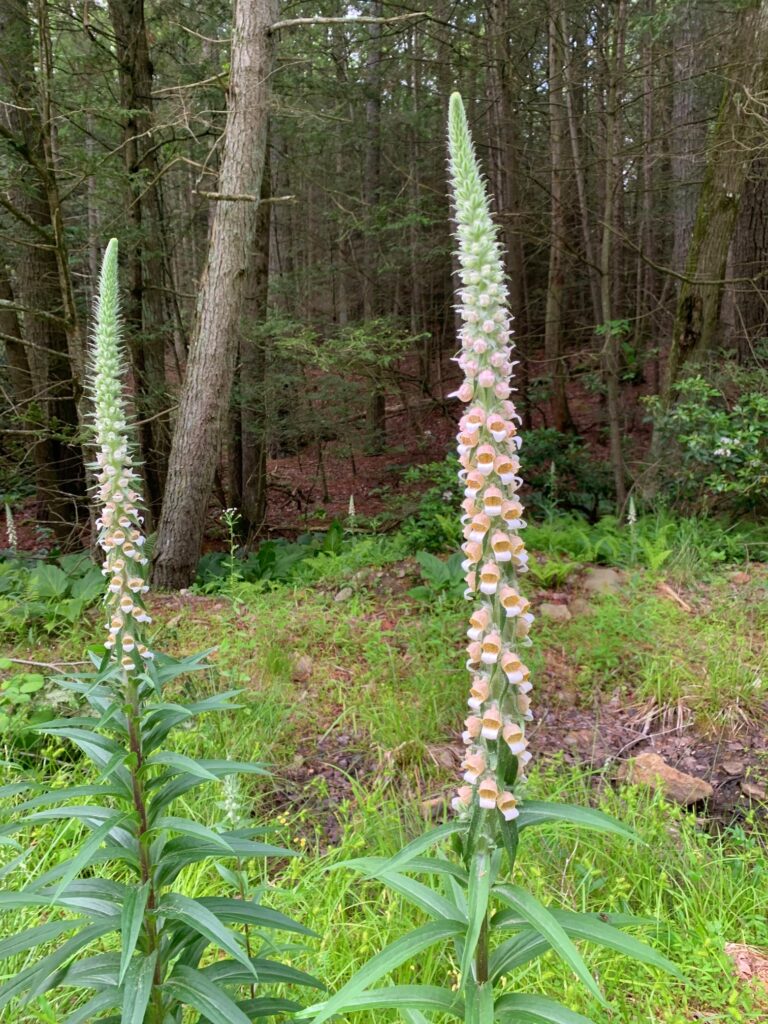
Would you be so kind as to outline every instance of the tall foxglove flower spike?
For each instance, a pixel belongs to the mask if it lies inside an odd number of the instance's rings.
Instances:
[[[96,459],[97,498],[101,511],[97,520],[98,542],[105,554],[102,567],[108,581],[105,599],[108,635],[104,644],[127,672],[138,671],[143,660],[153,657],[143,641],[143,626],[151,621],[144,604],[143,595],[148,589],[146,581],[148,560],[143,552],[144,538],[142,530],[140,483],[133,464],[127,419],[122,394],[122,378],[124,366],[120,334],[118,275],[118,242],[112,238],[105,252],[101,271],[92,349],[91,383],[94,431],[97,450]]]
[[[463,738],[468,751],[462,766],[464,782],[452,804],[459,815],[468,816],[476,806],[496,813],[497,820],[512,821],[518,814],[519,801],[511,785],[529,760],[524,724],[531,720],[529,671],[520,658],[519,648],[530,643],[526,635],[533,619],[526,599],[518,591],[517,575],[527,569],[527,551],[517,531],[525,525],[517,492],[520,486],[517,425],[520,418],[511,399],[510,375],[513,369],[510,319],[501,253],[487,193],[475,155],[461,96],[454,92],[449,103],[449,166],[456,221],[460,283],[457,308],[461,319],[461,353],[456,360],[466,376],[456,395],[469,406],[459,424],[458,447],[465,498],[463,509],[466,597],[476,603],[470,619],[467,667],[473,673],[468,704],[473,713],[467,720]],[[490,820],[490,839],[497,832]]]

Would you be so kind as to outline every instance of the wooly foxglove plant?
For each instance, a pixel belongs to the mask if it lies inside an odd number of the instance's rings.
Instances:
[[[471,678],[464,738],[463,782],[452,802],[457,818],[412,841],[392,858],[364,857],[343,864],[378,879],[424,912],[430,920],[377,954],[333,997],[301,1015],[321,1024],[340,1012],[394,1008],[408,1024],[426,1024],[426,1014],[440,1013],[473,1024],[490,1024],[493,1020],[550,1024],[589,1024],[586,1018],[543,996],[495,990],[517,968],[551,949],[564,960],[600,1002],[604,999],[572,939],[586,939],[677,974],[675,967],[657,952],[619,929],[644,922],[627,915],[583,914],[547,908],[523,887],[525,873],[516,869],[519,836],[525,829],[559,820],[626,836],[632,833],[598,810],[521,799],[520,788],[529,758],[524,726],[532,719],[529,672],[520,656],[533,620],[527,600],[518,592],[517,575],[526,569],[527,555],[518,531],[525,526],[519,500],[518,417],[511,399],[510,377],[513,367],[501,252],[460,95],[450,99],[449,126],[450,174],[456,219],[461,283],[459,294],[462,350],[458,360],[466,376],[456,395],[469,406],[460,423],[458,446],[464,497],[466,597],[472,602],[467,663]],[[371,988],[374,983],[428,947],[450,940],[461,977],[458,989],[418,984]],[[424,856],[450,836],[455,856]],[[432,877],[440,884],[432,888],[413,875]]]
[[[0,910],[42,908],[41,923],[0,941],[0,959],[28,953],[43,944],[55,947],[0,985],[0,1009],[15,999],[19,1008],[56,989],[75,990],[59,997],[60,1024],[82,1024],[95,1020],[115,1024],[246,1024],[256,1018],[300,1008],[296,1001],[260,994],[264,983],[320,986],[309,976],[268,956],[276,947],[265,931],[309,932],[277,911],[261,906],[240,887],[241,898],[216,897],[192,898],[175,889],[184,869],[211,858],[233,861],[239,872],[250,859],[289,855],[290,851],[260,841],[265,831],[239,822],[217,830],[174,813],[174,801],[200,786],[243,773],[265,774],[261,766],[211,759],[191,759],[164,746],[173,728],[204,713],[234,709],[232,692],[182,704],[178,692],[164,696],[169,683],[204,666],[203,655],[178,660],[150,650],[144,631],[150,620],[143,598],[147,590],[139,479],[133,466],[121,382],[123,363],[119,334],[117,242],[113,239],[106,250],[101,275],[91,366],[91,389],[96,456],[99,544],[104,554],[106,633],[101,654],[92,655],[95,672],[60,681],[91,709],[78,717],[51,721],[39,730],[75,745],[93,766],[93,781],[64,789],[22,783],[4,787],[4,795],[25,794],[14,815],[23,820],[3,828],[5,836],[28,828],[40,842],[39,828],[58,821],[78,822],[85,834],[68,859],[55,865],[21,891],[0,892]],[[246,935],[230,925],[245,926]]]

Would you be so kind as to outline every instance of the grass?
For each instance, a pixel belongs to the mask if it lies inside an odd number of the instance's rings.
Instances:
[[[195,694],[231,687],[242,689],[241,710],[178,735],[184,753],[266,761],[274,767],[272,779],[243,779],[244,796],[256,820],[275,820],[278,841],[303,851],[305,856],[274,866],[267,875],[257,866],[253,884],[266,886],[264,900],[314,928],[320,938],[303,945],[288,941],[283,957],[336,989],[370,956],[421,920],[419,913],[376,884],[337,867],[354,855],[394,853],[403,840],[423,829],[418,800],[450,790],[454,774],[429,752],[453,742],[463,716],[465,677],[461,652],[464,609],[453,600],[418,604],[360,574],[360,552],[351,559],[316,558],[305,582],[267,590],[258,585],[238,587],[236,603],[221,597],[155,601],[157,644],[178,654],[216,645],[212,671],[183,685]],[[637,842],[563,828],[526,832],[518,866],[540,900],[578,910],[627,911],[664,922],[646,936],[680,965],[689,980],[686,985],[606,951],[585,950],[612,1008],[602,1011],[550,954],[514,975],[510,989],[547,992],[602,1024],[683,1024],[692,1021],[741,1023],[766,1019],[767,1007],[756,992],[735,979],[723,950],[726,941],[768,947],[765,894],[768,883],[768,844],[764,824],[752,811],[739,824],[718,830],[638,787],[615,789],[606,776],[550,759],[531,774],[531,795],[599,805],[637,830]],[[733,728],[764,713],[768,600],[764,577],[755,571],[749,586],[734,586],[725,571],[709,569],[706,580],[688,574],[683,597],[697,612],[691,614],[658,588],[660,573],[636,572],[618,595],[594,599],[591,611],[563,624],[537,621],[531,664],[539,680],[547,649],[560,652],[587,707],[597,691],[670,707],[683,700],[702,729]],[[331,845],[315,807],[333,797],[324,776],[306,780],[294,807],[286,807],[284,778],[320,740],[343,733],[365,760],[361,776],[350,773],[335,813],[341,826]],[[19,861],[4,853],[3,887],[19,887],[62,859],[80,833],[72,822],[37,828],[30,851]],[[457,966],[447,950],[433,948],[393,975],[393,980],[441,984],[455,980]],[[42,661],[79,658],[86,630],[57,642],[19,644],[10,656]],[[60,1024],[70,998],[0,1011],[1,1024]],[[47,750],[37,769],[57,787],[82,781],[83,767],[63,752]],[[210,862],[185,873],[182,884],[188,893],[228,893],[227,885]],[[207,789],[184,808],[209,825],[218,821],[220,793]],[[4,914],[3,936],[38,922],[30,913]],[[1,977],[10,977],[26,964],[22,956],[0,964]],[[297,660],[311,658],[309,678],[295,678]],[[347,601],[333,597],[351,579],[354,592]],[[388,557],[375,547],[377,568]],[[397,1019],[377,1012],[377,1024]],[[357,1015],[349,1021],[373,1021],[373,1015]]]

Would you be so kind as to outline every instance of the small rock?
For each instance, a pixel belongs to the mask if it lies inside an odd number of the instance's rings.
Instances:
[[[677,770],[670,765],[659,755],[652,753],[643,753],[625,763],[620,770],[619,777],[631,783],[648,785],[653,789],[660,789],[666,797],[684,806],[688,806],[713,797],[713,787],[704,780]]]
[[[739,776],[744,773],[745,765],[743,761],[732,759],[730,760],[724,760],[721,764],[721,769],[730,776]]]
[[[768,797],[765,786],[760,785],[756,783],[744,780],[741,784],[741,790],[742,794],[750,799],[765,801]]]
[[[733,583],[737,585],[743,585],[749,583],[751,578],[749,574],[743,571],[737,571],[730,574],[728,578]]]
[[[294,682],[305,683],[311,678],[313,667],[312,659],[307,655],[302,655],[294,660],[292,671],[292,678]]]
[[[592,567],[587,570],[584,577],[583,586],[588,593],[595,594],[618,593],[626,581],[626,575],[618,570],[608,567]]]
[[[568,732],[563,739],[564,744],[568,746],[576,746],[582,748],[590,748],[594,743],[596,738],[594,730],[590,729],[580,729]]]
[[[353,591],[351,587],[344,587],[335,594],[334,601],[337,602],[342,602],[347,600],[353,596]]]
[[[757,982],[768,990],[768,951],[763,950],[740,943],[727,943],[724,948],[725,953],[733,962],[736,974],[740,980],[752,983]]]
[[[573,616],[589,614],[593,613],[594,610],[592,605],[585,598],[577,597],[571,601],[569,606]]]
[[[567,605],[545,602],[539,606],[539,611],[542,617],[552,621],[562,623],[570,621],[572,617],[571,613]]]

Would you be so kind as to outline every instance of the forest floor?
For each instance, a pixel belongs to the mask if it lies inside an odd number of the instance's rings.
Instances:
[[[768,945],[765,894],[768,877],[768,566],[753,563],[682,578],[656,573],[583,568],[556,591],[528,588],[538,612],[531,658],[536,714],[530,741],[536,756],[529,784],[531,795],[598,805],[637,829],[637,844],[565,830],[544,831],[523,845],[520,862],[539,898],[584,910],[629,911],[664,922],[649,938],[683,968],[687,985],[636,965],[607,950],[586,954],[612,1006],[611,1013],[596,1006],[551,955],[521,970],[513,982],[524,990],[543,990],[603,1024],[768,1021],[768,990],[755,978]],[[259,821],[275,821],[282,841],[311,855],[278,868],[269,900],[322,936],[305,950],[291,947],[290,959],[337,988],[359,964],[413,924],[418,914],[375,885],[326,867],[351,855],[391,853],[429,819],[442,819],[457,776],[466,682],[461,653],[465,607],[447,594],[417,601],[407,593],[419,580],[414,560],[375,560],[363,566],[353,552],[319,561],[303,585],[237,585],[230,594],[151,595],[155,647],[180,655],[211,647],[211,672],[184,685],[192,693],[240,687],[242,709],[179,734],[182,753],[267,761],[272,778],[244,781],[245,811]],[[688,806],[664,797],[657,786],[621,781],[628,759],[648,752],[713,789]],[[98,611],[64,638],[32,639],[7,653],[25,662],[75,662],[97,629]],[[34,876],[71,844],[79,826],[61,822],[38,829],[36,846],[10,877],[11,884]],[[40,770],[54,774],[53,786],[81,778],[82,766],[61,751],[48,752]],[[420,982],[442,980],[455,966],[434,951],[421,956]],[[223,882],[210,864],[184,879],[190,891],[223,892]],[[56,1022],[34,1003],[25,1011],[6,1009],[2,1024]],[[188,808],[206,824],[220,819],[219,799],[208,791]],[[20,913],[7,916],[5,928],[21,928],[34,922]],[[22,963],[7,961],[5,972],[18,970]],[[394,977],[414,979],[404,968]]]

